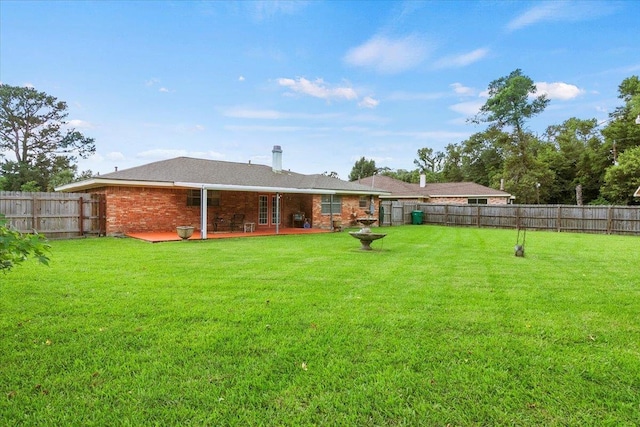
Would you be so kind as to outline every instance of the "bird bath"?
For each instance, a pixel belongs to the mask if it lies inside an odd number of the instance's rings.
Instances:
[[[387,234],[379,233],[372,233],[369,226],[378,220],[371,218],[359,218],[356,220],[364,226],[357,232],[350,232],[349,234],[353,237],[359,239],[361,243],[361,250],[372,250],[371,245],[370,247],[372,241],[384,238]]]
[[[178,236],[182,239],[185,240],[189,239],[192,235],[194,231],[194,227],[192,226],[178,226],[177,229]]]

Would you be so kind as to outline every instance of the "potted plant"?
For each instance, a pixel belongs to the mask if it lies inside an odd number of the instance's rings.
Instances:
[[[194,227],[192,226],[178,226],[177,228],[177,232],[179,237],[184,240],[188,239],[192,236],[194,231]]]

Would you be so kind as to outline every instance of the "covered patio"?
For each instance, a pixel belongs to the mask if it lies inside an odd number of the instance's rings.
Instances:
[[[309,228],[311,229],[286,227],[287,228],[280,228],[277,233],[272,229],[257,229],[252,232],[234,231],[236,232],[207,232],[207,239],[220,239],[237,238],[284,235],[311,234],[329,233],[331,230]],[[176,241],[182,240],[175,231],[173,232],[134,232],[124,234],[129,237],[153,243],[161,242]],[[199,230],[195,230],[193,234],[188,240],[202,240]]]

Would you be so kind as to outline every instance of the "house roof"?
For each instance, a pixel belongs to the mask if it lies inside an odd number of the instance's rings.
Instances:
[[[361,184],[371,186],[389,191],[391,194],[387,196],[381,196],[388,198],[423,198],[427,197],[431,198],[438,197],[498,197],[511,198],[511,194],[472,182],[431,183],[427,183],[424,187],[420,187],[420,184],[408,183],[383,175],[377,175],[375,176],[361,179],[357,182]]]
[[[258,164],[228,162],[184,157],[172,158],[94,177],[87,180],[69,184],[56,188],[57,191],[82,191],[105,186],[141,186],[187,188],[205,188],[213,190],[250,191],[264,191],[290,193],[339,194],[362,194],[375,195],[386,194],[386,191],[320,174],[306,175],[284,170],[277,172],[273,171],[272,167]]]
[[[635,197],[640,197],[640,187],[637,187],[639,188],[635,191],[634,196]]]

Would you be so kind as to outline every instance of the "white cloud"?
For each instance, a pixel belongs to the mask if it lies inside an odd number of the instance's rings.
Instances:
[[[245,81],[245,77],[241,75],[238,77],[238,81],[242,82]]]
[[[461,95],[470,96],[474,95],[475,91],[473,88],[468,87],[456,82],[450,85],[456,94]]]
[[[377,71],[383,73],[398,73],[412,68],[418,65],[427,57],[431,47],[425,42],[414,36],[410,36],[395,40],[380,36],[376,36],[363,44],[349,50],[343,60],[350,65],[375,69]]]
[[[368,108],[374,108],[378,106],[380,101],[368,96],[361,100],[358,105],[361,107]]]
[[[168,93],[170,92],[169,89],[168,89],[164,87],[160,87],[159,90],[159,92]]]
[[[507,30],[513,31],[542,22],[573,22],[591,19],[612,13],[617,7],[613,2],[595,1],[584,2],[572,1],[545,1],[537,4],[512,20],[507,25]]]
[[[467,116],[471,116],[476,115],[484,104],[484,102],[478,101],[470,101],[468,102],[464,102],[451,105],[449,109],[456,112]]]
[[[469,65],[478,61],[486,57],[489,52],[489,50],[485,48],[481,48],[470,52],[458,55],[449,56],[442,58],[435,62],[434,67],[439,69],[444,68],[460,68]]]
[[[358,98],[358,96],[355,90],[349,87],[337,87],[333,88],[328,86],[322,79],[317,79],[313,82],[303,78],[292,79],[286,78],[278,78],[278,84],[289,89],[294,92],[297,93],[327,100],[337,99],[354,100]]]
[[[582,89],[578,88],[577,86],[561,82],[554,82],[552,83],[542,82],[535,83],[538,92],[533,96],[538,96],[544,94],[550,99],[569,100],[577,97],[586,92]]]

